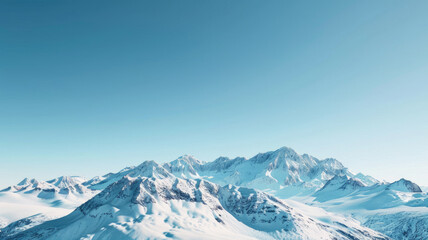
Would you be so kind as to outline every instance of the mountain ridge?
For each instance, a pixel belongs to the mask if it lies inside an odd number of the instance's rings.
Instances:
[[[351,219],[355,217],[366,226],[396,238],[408,232],[413,237],[419,235],[425,236],[423,232],[410,230],[392,231],[391,227],[380,225],[373,219],[378,219],[370,211],[382,213],[387,220],[400,215],[400,221],[411,221],[412,215],[425,222],[425,214],[391,214],[385,211],[401,209],[405,206],[406,211],[428,207],[428,197],[417,184],[403,178],[392,183],[381,182],[370,176],[361,173],[355,174],[350,171],[338,160],[331,158],[321,160],[307,154],[300,155],[291,148],[284,147],[276,150],[258,154],[248,159],[240,157],[234,158],[220,157],[211,162],[201,161],[190,155],[184,155],[172,161],[161,164],[151,161],[145,161],[137,166],[127,167],[115,173],[110,173],[87,180],[76,176],[69,177],[63,176],[46,181],[27,178],[14,185],[0,191],[0,205],[2,197],[17,196],[33,201],[45,203],[52,207],[64,206],[75,210],[61,222],[48,221],[62,215],[34,215],[9,224],[0,218],[0,226],[9,225],[0,230],[4,234],[25,234],[47,226],[53,222],[65,227],[57,230],[63,234],[70,222],[81,221],[82,216],[74,212],[79,211],[84,215],[105,216],[113,216],[116,230],[103,225],[103,229],[109,229],[111,236],[133,239],[131,235],[120,230],[122,224],[132,228],[122,221],[122,217],[114,218],[119,213],[134,221],[141,223],[145,216],[152,214],[154,206],[167,222],[165,228],[175,227],[166,219],[168,214],[174,214],[176,221],[181,221],[185,229],[177,232],[165,231],[165,235],[149,235],[162,239],[169,236],[193,236],[191,231],[199,231],[182,222],[193,221],[185,216],[175,216],[177,207],[169,206],[172,212],[163,212],[157,208],[166,202],[184,201],[189,203],[180,206],[194,213],[198,221],[207,221],[215,228],[224,228],[223,222],[227,222],[240,230],[236,231],[228,227],[223,230],[232,236],[248,238],[243,232],[249,231],[263,238],[281,238],[285,236],[298,239],[308,231],[328,238],[347,235],[363,237],[356,233],[363,226]],[[286,217],[287,207],[281,203],[280,199],[289,198],[339,214],[349,214],[353,217],[344,221],[341,217],[331,221],[331,216],[294,218]],[[111,208],[119,200],[113,197],[111,202],[100,201],[103,197],[107,198],[106,192],[119,184],[125,189],[132,189],[127,194],[118,190],[133,208],[121,211],[119,205]],[[304,225],[295,228],[285,226],[291,222],[279,222],[282,216],[289,221],[302,221],[314,228],[304,230]],[[106,236],[99,228],[88,223],[95,235],[79,228],[86,234],[85,238],[91,239],[95,236]],[[257,201],[270,202],[277,207],[264,207],[262,212],[248,209],[262,206]],[[227,212],[227,221],[212,213],[219,210]],[[351,228],[340,229],[334,222],[339,222]],[[204,218],[200,219],[201,213],[214,216],[208,220]],[[155,190],[160,184],[166,182],[161,191]],[[210,229],[205,229],[207,236],[214,236]],[[273,230],[278,233],[266,235],[265,232]],[[360,210],[368,211],[364,216],[360,214]],[[133,210],[139,212],[139,216],[132,215]],[[382,235],[375,235],[383,239],[387,239]],[[153,221],[159,221],[152,217],[148,217]],[[318,233],[314,229],[322,228]],[[276,209],[282,209],[280,214]],[[291,236],[289,231],[295,231]],[[145,229],[150,232],[150,227]],[[202,210],[196,209],[202,206]]]
[[[261,238],[268,239],[280,238],[299,239],[312,239],[316,236],[320,239],[344,239],[348,237],[363,239],[389,239],[381,234],[358,225],[344,222],[340,223],[332,223],[320,222],[304,215],[273,196],[256,190],[229,185],[222,187],[204,180],[182,179],[172,175],[164,176],[150,173],[148,177],[144,176],[131,177],[125,175],[118,181],[111,184],[98,194],[68,215],[62,218],[46,222],[9,236],[2,236],[6,239],[56,239],[60,237],[64,239],[72,239],[75,235],[100,239],[109,238],[132,239],[159,238],[176,236],[180,237],[184,234],[191,239],[199,238],[200,230],[209,236],[216,236],[220,234],[200,225],[197,229],[188,224],[202,221],[203,224],[213,226],[217,229],[224,229],[227,234],[250,238],[257,235]],[[154,171],[162,171],[162,166],[150,163],[144,166],[152,166]],[[147,226],[160,229],[155,232],[149,230]],[[163,233],[163,237],[159,237],[159,233]],[[160,222],[153,225],[152,221]]]

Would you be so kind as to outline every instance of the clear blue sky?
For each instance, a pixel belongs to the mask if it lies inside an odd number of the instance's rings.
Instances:
[[[428,1],[200,1],[196,1],[26,0],[2,0],[0,7],[0,187],[15,183],[27,176],[44,180],[61,175],[81,175],[90,177],[138,164],[145,160],[170,161],[184,154],[191,154],[202,160],[211,161],[220,156],[250,156],[284,146],[322,158],[336,157],[352,170],[391,181],[404,177],[428,186]]]

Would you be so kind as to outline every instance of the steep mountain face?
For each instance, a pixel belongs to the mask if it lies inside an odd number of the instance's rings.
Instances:
[[[16,185],[0,191],[0,239],[68,239],[75,239],[77,232],[80,239],[163,239],[167,238],[200,239],[201,234],[207,239],[386,239],[383,235],[371,230],[367,227],[386,234],[394,239],[427,239],[428,194],[416,184],[404,179],[391,183],[380,182],[372,177],[360,173],[355,175],[335,159],[320,160],[307,154],[299,155],[293,150],[285,147],[274,151],[259,154],[249,159],[221,157],[212,162],[202,162],[191,156],[185,155],[171,162],[160,165],[153,161],[147,161],[135,167],[129,167],[117,172],[86,180],[78,177],[61,177],[47,181],[25,179]],[[280,199],[291,197],[292,206]],[[292,202],[297,200],[307,204]]]
[[[388,185],[387,189],[390,190],[394,190],[404,192],[422,192],[421,188],[416,184],[410,181],[403,178],[389,185]]]
[[[320,160],[312,156],[306,154],[300,155],[290,148],[284,147],[274,151],[265,153],[261,153],[249,159],[239,157],[234,159],[230,159],[226,157],[221,157],[212,162],[203,162],[189,155],[185,155],[175,160],[162,165],[163,169],[161,175],[165,176],[169,174],[182,178],[197,179],[204,179],[222,185],[230,184],[247,187],[254,188],[268,192],[282,198],[297,195],[305,196],[313,193],[324,185],[327,181],[335,176],[346,176],[358,180],[366,185],[373,185],[379,181],[371,177],[360,173],[356,175],[351,172],[338,161],[331,158]],[[102,177],[97,177],[82,184],[93,190],[101,190],[118,180],[127,175],[132,176],[145,176],[150,177],[149,173],[140,172],[154,166],[146,166],[150,161],[135,167],[129,167],[122,170],[117,173],[111,173]]]
[[[205,179],[223,185],[230,184],[254,188],[269,192],[279,197],[289,197],[295,195],[307,195],[314,192],[325,184],[328,180],[337,175],[342,176],[354,177],[362,182],[367,182],[367,185],[371,185],[375,180],[369,176],[366,176],[362,174],[354,175],[337,160],[330,158],[324,160],[320,160],[307,154],[300,155],[290,148],[284,147],[274,151],[258,154],[250,159],[240,158],[231,159],[224,157],[219,158],[213,162],[205,163],[188,156],[182,157],[170,163],[164,165],[171,173],[178,177],[197,178]]]
[[[365,175],[361,173],[356,174],[353,178],[359,180],[366,185],[370,186],[373,185],[382,183],[378,180],[368,175]]]
[[[367,186],[360,181],[356,179],[350,178],[346,176],[341,176],[337,175],[328,181],[326,183],[322,188],[312,195],[316,197],[315,200],[321,202],[346,196],[359,191],[359,190],[363,189]]]
[[[345,222],[337,223],[324,223],[306,216],[273,196],[251,189],[237,187],[229,185],[222,187],[216,184],[201,180],[182,179],[171,176],[158,177],[154,175],[150,177],[132,177],[126,176],[106,188],[100,193],[68,215],[62,218],[47,222],[18,233],[0,235],[4,239],[145,239],[149,238],[162,239],[168,238],[189,239],[200,239],[202,235],[206,239],[326,239],[388,239],[385,236],[367,228],[356,225],[348,226]],[[161,165],[155,171],[161,170]]]
[[[364,225],[373,229],[384,233],[389,236],[393,239],[426,240],[428,236],[428,213],[426,209],[415,209],[417,210],[407,209],[408,210],[401,209],[400,211],[388,212],[380,212],[367,216]]]
[[[184,155],[175,160],[168,163],[163,164],[163,167],[169,171],[170,172],[179,177],[188,178],[198,178],[200,177],[198,173],[201,169],[203,165],[203,162],[189,155]]]

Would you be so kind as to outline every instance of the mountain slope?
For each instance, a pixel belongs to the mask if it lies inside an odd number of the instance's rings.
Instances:
[[[224,157],[219,158],[212,162],[204,163],[193,158],[191,161],[182,161],[190,157],[186,156],[164,165],[173,174],[178,177],[184,177],[196,179],[201,178],[223,185],[230,184],[254,188],[268,192],[282,198],[297,195],[307,195],[312,193],[319,189],[330,179],[337,175],[352,177],[359,180],[367,185],[371,185],[377,182],[375,178],[361,174],[354,175],[337,160],[330,158],[324,160],[320,160],[307,154],[300,155],[290,148],[284,147],[277,150],[265,153],[261,153],[249,159],[241,158],[231,159]],[[176,166],[178,161],[179,167]]]
[[[320,188],[330,179],[337,175],[351,177],[360,181],[366,185],[373,185],[380,182],[369,176],[360,173],[355,175],[335,159],[329,158],[321,160],[306,154],[300,155],[290,148],[284,147],[274,151],[259,154],[249,159],[239,157],[234,159],[230,159],[226,157],[221,157],[212,162],[203,162],[189,155],[182,156],[175,160],[163,164],[162,166],[165,170],[161,175],[173,174],[175,177],[194,179],[204,179],[222,185],[230,184],[253,188],[268,192],[282,198],[297,195],[308,195],[313,193]],[[141,165],[134,167],[128,167],[116,173],[111,173],[101,177],[96,177],[82,184],[90,189],[95,190],[102,190],[110,184],[116,181],[127,175],[132,176],[149,176],[150,173],[140,172],[153,167],[144,166],[152,161],[146,161]]]
[[[312,195],[316,198],[307,201],[312,205],[318,206],[335,213],[350,215],[359,220],[364,225],[391,237],[394,239],[428,239],[428,194],[421,191],[418,185],[407,180],[401,179],[395,182],[391,183],[376,184],[372,186],[365,186],[360,183],[355,183],[355,180],[344,177],[334,177],[321,189]]]
[[[362,239],[385,238],[380,234],[361,226],[359,222],[394,239],[415,239],[428,237],[426,232],[428,209],[428,195],[417,185],[404,179],[391,183],[382,182],[363,174],[354,174],[335,159],[320,160],[307,154],[299,155],[293,150],[285,147],[274,151],[258,154],[250,159],[221,157],[212,162],[203,162],[187,154],[173,161],[160,165],[153,161],[147,161],[135,167],[128,167],[116,173],[110,173],[87,181],[78,177],[61,177],[47,181],[25,179],[18,184],[0,191],[0,238],[54,238],[77,232],[82,239],[144,239],[150,237],[158,239],[171,238],[195,239],[201,234],[207,239],[227,238],[260,239],[346,239],[353,238]],[[73,209],[102,190],[102,192],[69,214]],[[294,199],[283,201],[276,197]],[[56,220],[44,222],[62,216],[66,216]],[[9,227],[1,228],[14,221]],[[299,204],[296,200],[307,204]]]
[[[388,239],[376,232],[358,225],[347,225],[347,223],[324,223],[306,216],[273,196],[251,189],[237,187],[230,185],[222,187],[216,184],[201,180],[182,179],[171,176],[157,176],[157,171],[163,172],[162,167],[158,165],[154,169],[151,177],[132,177],[126,176],[106,188],[100,193],[68,215],[62,218],[44,223],[14,235],[1,236],[6,239],[73,239],[77,238],[90,239],[144,239],[149,238],[162,239],[166,238],[191,239],[198,239],[202,236],[206,239],[275,239],[279,238],[288,239],[347,239],[351,237],[359,239]]]
[[[68,214],[78,206],[89,199],[94,196],[97,192],[87,188],[82,184],[85,180],[79,177],[73,177],[63,176],[47,181],[42,181],[34,179],[30,179],[26,178],[16,185],[8,187],[0,191],[0,222],[5,225],[23,218],[38,214],[43,214],[46,219],[55,218]]]
[[[96,190],[102,190],[111,184],[121,179],[125,176],[134,177],[140,176],[149,177],[156,177],[161,179],[173,176],[173,175],[160,165],[153,161],[146,161],[141,164],[135,167],[128,167],[116,173],[105,175],[101,181],[95,181],[90,184],[86,184],[89,189]]]

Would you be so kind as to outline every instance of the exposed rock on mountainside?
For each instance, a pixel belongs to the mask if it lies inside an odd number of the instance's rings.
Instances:
[[[230,237],[272,239],[276,238],[307,239],[347,239],[351,237],[357,239],[388,239],[382,235],[369,229],[356,225],[348,226],[344,223],[323,223],[304,215],[273,196],[251,189],[236,187],[229,185],[224,187],[202,180],[183,179],[159,174],[164,172],[161,166],[150,163],[145,166],[152,166],[150,177],[132,177],[126,176],[114,183],[70,214],[62,218],[44,223],[14,235],[2,235],[6,239],[74,239],[78,236],[94,239],[139,239],[172,237],[192,239],[200,238],[201,234],[207,238],[232,238]]]

